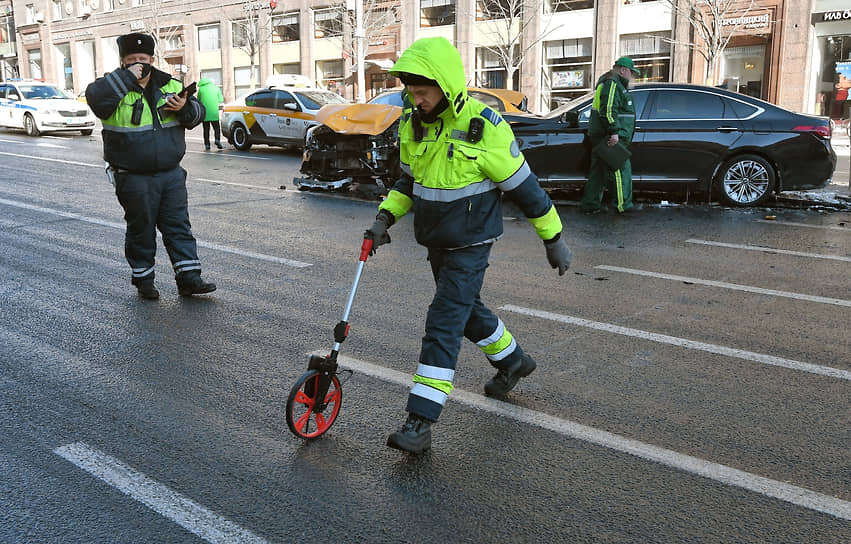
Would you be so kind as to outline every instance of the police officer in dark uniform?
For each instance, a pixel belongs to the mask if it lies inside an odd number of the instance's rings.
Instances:
[[[87,103],[103,123],[104,160],[108,163],[107,174],[114,183],[118,200],[124,209],[126,222],[125,255],[132,271],[132,281],[142,298],[156,299],[160,296],[154,284],[156,229],[160,230],[175,273],[179,294],[185,296],[208,293],[216,289],[215,284],[203,281],[196,245],[189,221],[185,170],[179,166],[185,151],[185,128],[195,128],[203,119],[206,112],[199,101],[189,93],[183,93],[182,83],[152,66],[155,44],[151,35],[132,33],[117,38],[121,64],[120,68],[91,83],[86,90]]]

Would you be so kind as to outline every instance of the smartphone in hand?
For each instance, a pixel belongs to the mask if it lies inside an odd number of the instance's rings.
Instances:
[[[193,82],[188,86],[184,86],[183,90],[179,94],[180,97],[187,98],[195,93],[197,89],[197,86],[195,82]]]

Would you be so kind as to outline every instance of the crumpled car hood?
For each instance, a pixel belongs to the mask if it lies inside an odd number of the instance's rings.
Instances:
[[[315,116],[316,121],[325,125],[335,132],[342,134],[352,134],[379,135],[392,125],[400,116],[403,109],[397,106],[382,104],[330,104],[322,107]]]

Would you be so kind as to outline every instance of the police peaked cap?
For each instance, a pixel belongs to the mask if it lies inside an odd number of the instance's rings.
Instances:
[[[120,58],[135,53],[142,53],[154,56],[155,42],[152,36],[140,33],[131,33],[117,37]]]

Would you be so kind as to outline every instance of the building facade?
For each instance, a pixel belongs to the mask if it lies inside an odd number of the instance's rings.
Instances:
[[[460,50],[470,86],[513,87],[527,94],[532,111],[545,111],[591,90],[599,76],[621,55],[631,55],[642,72],[642,80],[685,82],[718,85],[761,98],[793,110],[847,116],[843,95],[835,85],[851,85],[851,64],[845,78],[843,61],[851,59],[851,15],[839,0],[745,0],[715,21],[708,12],[701,15],[708,24],[719,26],[727,45],[711,62],[706,59],[707,45],[683,12],[690,0],[360,0],[364,5],[366,97],[399,85],[386,71],[410,43],[423,36],[445,36]],[[191,82],[205,76],[221,86],[228,101],[277,74],[303,74],[318,85],[355,98],[353,1],[317,0],[0,0],[0,17],[5,5],[14,5],[12,59],[4,63],[15,66],[14,75],[48,80],[79,94],[94,79],[119,66],[116,37],[134,30],[158,35],[158,67]]]

